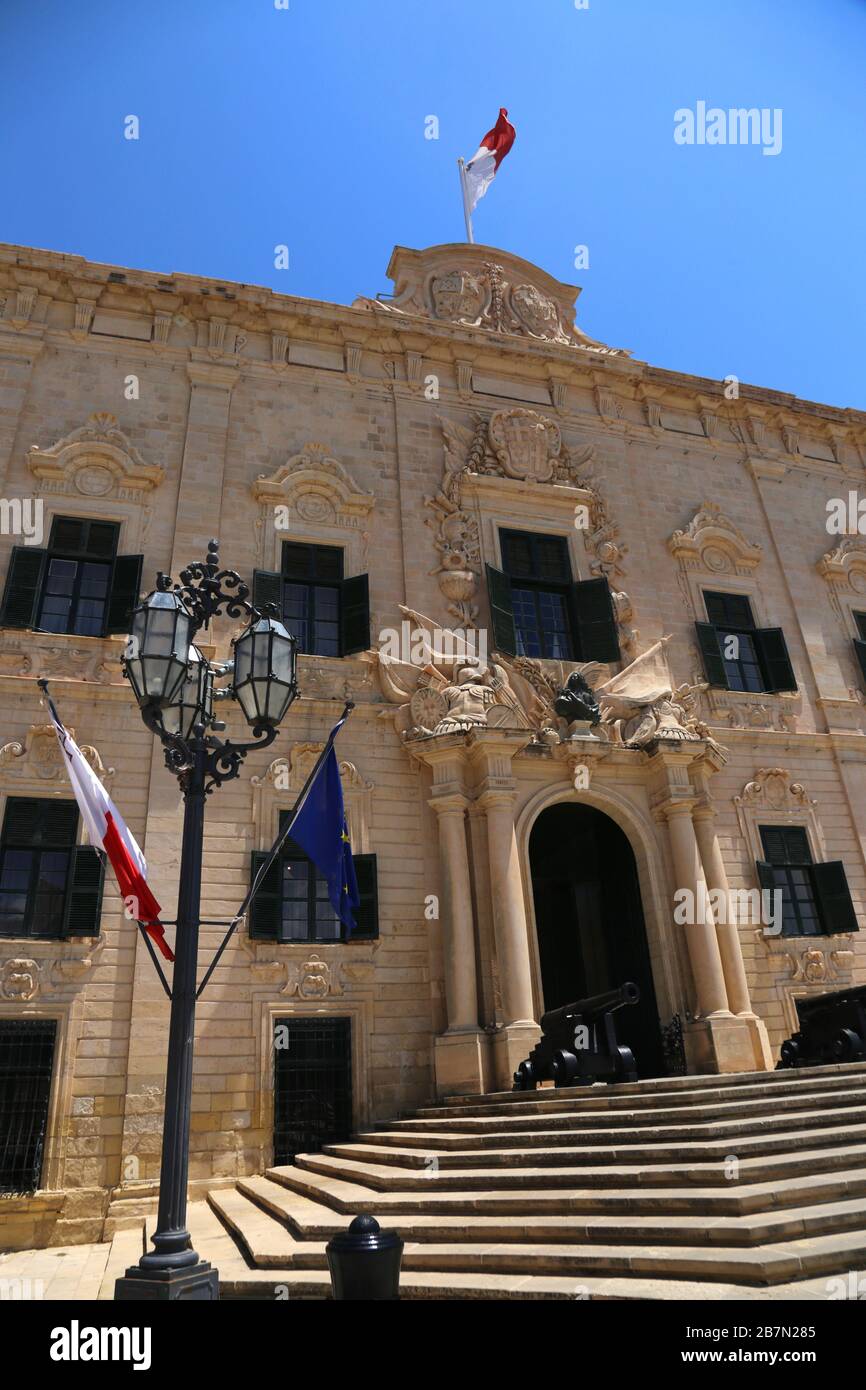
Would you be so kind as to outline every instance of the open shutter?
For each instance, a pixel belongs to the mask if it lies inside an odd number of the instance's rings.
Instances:
[[[0,616],[0,625],[12,628],[30,628],[35,625],[37,605],[42,585],[47,552],[43,549],[26,546],[16,546],[12,549]]]
[[[355,915],[356,925],[349,938],[350,941],[375,939],[379,936],[378,913],[377,859],[375,854],[353,855],[360,901],[360,905]]]
[[[248,911],[248,921],[249,933],[251,937],[277,940],[281,918],[281,863],[278,856],[265,874],[253,898]],[[268,858],[270,851],[253,851],[251,855],[251,887],[262,865]]]
[[[370,623],[369,582],[367,574],[363,574],[343,580],[341,586],[341,655],[348,655],[370,649]]]
[[[578,659],[582,661],[617,662],[621,659],[614,606],[607,579],[602,577],[575,583],[571,587],[570,592]]]
[[[789,659],[787,647],[782,630],[778,628],[758,629],[754,635],[764,671],[768,692],[797,691],[797,682]]]
[[[697,633],[706,676],[710,685],[725,689],[729,688],[721,649],[716,628],[712,623],[696,622],[695,626]]]
[[[255,570],[253,576],[253,591],[252,598],[254,606],[261,610],[265,609],[268,604],[273,604],[280,619],[282,618],[281,590],[282,586],[280,573],[261,570]]]
[[[126,634],[130,631],[132,610],[137,606],[140,594],[143,555],[116,556],[108,604],[105,630],[107,634],[119,633]]]
[[[823,928],[827,934],[856,932],[859,928],[842,861],[832,861],[813,865],[811,871],[814,889]]]
[[[516,632],[514,620],[510,577],[487,563],[486,572],[494,650],[506,655],[515,655],[517,650]]]
[[[99,934],[99,930],[104,884],[105,861],[103,855],[96,848],[89,846],[77,846],[73,851],[65,908],[63,931],[63,936],[94,936]]]
[[[863,678],[864,686],[866,690],[866,641],[859,639],[854,639],[854,646]]]

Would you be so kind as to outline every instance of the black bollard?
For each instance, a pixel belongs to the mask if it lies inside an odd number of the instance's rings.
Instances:
[[[404,1243],[396,1231],[382,1231],[374,1216],[361,1214],[355,1217],[347,1231],[339,1233],[328,1243],[326,1250],[335,1300],[395,1300],[399,1298],[400,1268]]]

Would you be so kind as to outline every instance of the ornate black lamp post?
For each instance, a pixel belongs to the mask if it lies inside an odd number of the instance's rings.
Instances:
[[[186,1225],[188,1163],[205,795],[238,774],[248,751],[272,744],[287,709],[297,695],[296,672],[297,643],[279,621],[248,603],[249,591],[235,572],[219,569],[218,542],[209,542],[207,559],[181,571],[179,586],[160,573],[156,589],[135,612],[123,667],[136,695],[144,723],[164,743],[167,768],[178,777],[185,800],[177,918],[176,951],[172,988],[157,1228],[150,1251],[116,1283],[116,1300],[217,1299],[218,1273],[192,1249]],[[232,618],[249,617],[248,626],[234,642],[234,661],[211,666],[191,641],[199,630],[222,612]],[[215,737],[226,725],[213,718],[214,698],[237,698],[254,737],[247,743],[235,743]],[[215,689],[215,680],[231,674],[231,684]]]

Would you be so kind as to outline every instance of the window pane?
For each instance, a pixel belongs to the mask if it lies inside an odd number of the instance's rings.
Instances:
[[[532,657],[542,657],[541,635],[539,631],[534,591],[512,588],[512,600],[517,642],[517,654]]]

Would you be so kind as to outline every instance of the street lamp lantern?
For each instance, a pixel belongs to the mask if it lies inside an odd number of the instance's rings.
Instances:
[[[261,617],[251,623],[234,643],[234,693],[249,725],[253,727],[279,724],[296,695],[297,639],[288,633],[282,623],[271,617]]]
[[[159,587],[133,613],[131,632],[125,654],[125,671],[139,704],[161,709],[174,702],[186,677],[189,660],[192,618],[178,594]]]
[[[297,695],[296,672],[297,643],[280,622],[249,603],[249,590],[236,572],[220,568],[217,541],[212,540],[205,560],[191,564],[180,573],[180,585],[159,574],[156,589],[135,611],[122,666],[138,701],[143,722],[163,743],[167,768],[177,776],[183,793],[184,812],[173,975],[170,1012],[158,1215],[150,1250],[115,1283],[117,1300],[211,1299],[219,1297],[217,1272],[193,1250],[186,1219],[196,998],[210,974],[197,986],[205,800],[210,791],[238,775],[248,751],[267,747],[277,738],[278,724]],[[210,663],[192,639],[220,613],[249,624],[234,644],[234,663]],[[253,736],[245,742],[217,737],[226,725],[213,717],[214,700],[220,697],[237,698]],[[215,689],[215,680],[227,676],[230,681]]]
[[[211,723],[213,714],[214,671],[195,644],[190,644],[186,678],[171,703],[161,710],[161,721],[166,732],[180,737],[185,740],[190,738],[196,725],[200,723],[206,727]]]

